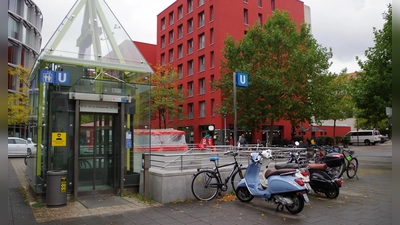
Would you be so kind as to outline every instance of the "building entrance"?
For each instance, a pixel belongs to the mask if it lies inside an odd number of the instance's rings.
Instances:
[[[78,162],[79,166],[78,173],[78,192],[93,191],[112,190],[115,185],[116,171],[115,166],[116,158],[115,154],[116,144],[113,143],[113,136],[118,133],[116,130],[118,126],[113,126],[113,120],[115,124],[116,114],[83,113],[81,113],[79,117],[80,124],[79,135],[80,133],[79,139]]]

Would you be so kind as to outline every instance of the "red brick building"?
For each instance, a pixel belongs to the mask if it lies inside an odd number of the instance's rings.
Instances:
[[[228,33],[236,39],[242,39],[247,29],[257,21],[262,25],[275,9],[288,11],[295,22],[300,25],[304,20],[306,11],[303,2],[298,0],[185,0],[177,0],[157,16],[157,36],[156,57],[155,61],[146,57],[147,61],[152,64],[170,64],[176,67],[180,76],[178,82],[186,97],[186,102],[181,106],[184,114],[187,118],[168,117],[167,126],[186,131],[187,143],[198,143],[207,134],[214,138],[215,144],[223,144],[225,135],[233,136],[233,119],[216,113],[215,111],[222,100],[220,92],[213,89],[210,83],[220,78],[220,62],[223,58],[221,52],[224,47],[224,41]],[[290,123],[286,121],[277,121],[275,125],[273,134],[276,138],[290,140],[292,131]],[[258,139],[265,143],[269,129],[269,125],[264,125],[262,131],[250,131],[246,132],[239,127],[237,134],[246,133],[246,138],[249,143],[255,143]],[[338,136],[346,134],[350,127],[338,127],[336,132]],[[327,132],[323,132],[313,135],[333,135],[333,129],[323,128]],[[148,52],[145,47],[136,43],[141,52]],[[307,132],[302,135],[309,138],[311,134]],[[302,126],[306,128],[311,126],[307,123]],[[301,133],[298,128],[296,134]]]

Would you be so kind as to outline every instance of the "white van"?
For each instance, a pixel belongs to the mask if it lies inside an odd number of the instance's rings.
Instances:
[[[379,131],[377,130],[359,130],[357,131],[351,131],[346,134],[348,136],[350,136],[350,145],[352,145],[354,143],[363,143],[366,145],[374,145],[381,142],[381,135]]]

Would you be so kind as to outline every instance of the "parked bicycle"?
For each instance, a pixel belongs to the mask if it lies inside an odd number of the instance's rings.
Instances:
[[[358,161],[357,157],[354,156],[354,151],[350,150],[344,150],[343,148],[342,153],[344,156],[345,162],[343,165],[339,176],[342,176],[345,170],[348,178],[351,179],[355,177],[356,176],[358,180],[357,172],[358,168]]]
[[[194,175],[191,186],[192,192],[196,199],[204,201],[208,201],[214,199],[217,194],[221,194],[221,192],[225,192],[228,188],[228,182],[231,181],[232,188],[235,192],[238,182],[242,180],[245,172],[247,168],[242,166],[237,160],[238,152],[229,151],[223,154],[226,155],[230,155],[234,157],[234,162],[222,165],[218,165],[219,157],[210,157],[209,160],[214,162],[215,166],[213,169],[207,168],[201,168],[197,169],[198,172]],[[225,179],[222,178],[219,169],[227,166],[233,166],[233,168]]]

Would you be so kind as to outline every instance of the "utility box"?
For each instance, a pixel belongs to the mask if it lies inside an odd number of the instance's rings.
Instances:
[[[67,170],[54,170],[52,171],[47,171],[46,194],[46,204],[49,206],[55,206],[66,205],[67,203]]]

